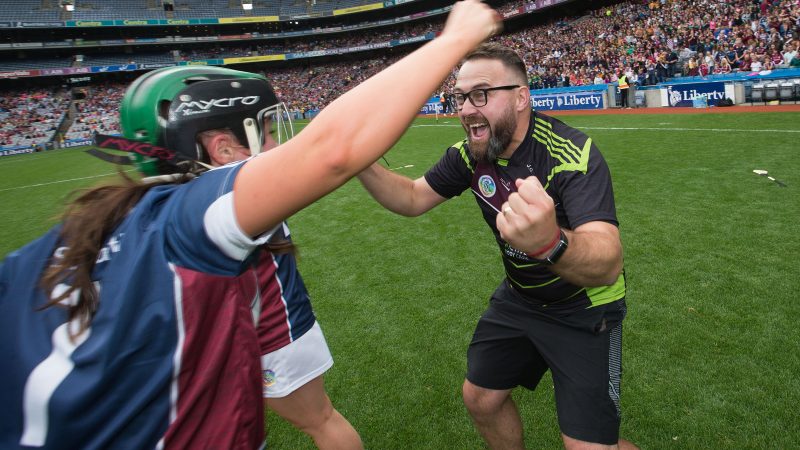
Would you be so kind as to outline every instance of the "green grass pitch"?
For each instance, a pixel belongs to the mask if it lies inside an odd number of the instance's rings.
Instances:
[[[674,448],[751,449],[796,447],[800,420],[800,300],[795,296],[800,289],[800,113],[708,114],[678,115],[561,116],[562,120],[592,135],[611,167],[625,255],[629,314],[624,327],[621,435],[646,449]],[[300,254],[300,266],[336,361],[325,380],[334,405],[355,425],[369,449],[476,449],[484,447],[460,400],[460,388],[465,370],[465,353],[474,325],[503,274],[497,248],[469,192],[418,218],[402,218],[380,208],[357,182],[353,181],[289,219]],[[0,256],[35,238],[53,224],[64,198],[72,190],[114,178],[115,167],[75,149],[0,158]],[[386,157],[391,167],[410,177],[418,177],[464,134],[454,117],[418,120]],[[535,392],[517,390],[514,395],[525,423],[527,448],[560,448],[551,379],[547,376]],[[311,449],[311,441],[273,415],[269,415],[269,449]],[[783,188],[753,172],[762,168],[789,186]]]

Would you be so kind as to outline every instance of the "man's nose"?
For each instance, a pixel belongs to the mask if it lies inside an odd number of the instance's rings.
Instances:
[[[473,114],[477,111],[477,107],[475,107],[470,98],[466,98],[463,104],[459,109],[459,113],[463,116],[467,116]]]

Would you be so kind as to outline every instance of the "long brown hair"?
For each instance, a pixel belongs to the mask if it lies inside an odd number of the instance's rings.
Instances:
[[[62,226],[60,234],[61,242],[66,248],[63,254],[52,258],[51,264],[45,271],[40,281],[42,287],[51,298],[41,309],[57,305],[77,292],[79,297],[76,303],[67,305],[69,321],[76,320],[79,325],[78,329],[69,328],[71,337],[80,335],[89,325],[98,305],[98,293],[91,278],[92,273],[101,250],[109,236],[148,191],[153,187],[176,182],[180,183],[188,181],[192,177],[182,177],[174,181],[166,181],[154,183],[145,183],[134,180],[120,172],[123,182],[76,191],[77,197],[68,204],[61,218]],[[60,293],[54,290],[61,283],[68,285],[67,289]]]

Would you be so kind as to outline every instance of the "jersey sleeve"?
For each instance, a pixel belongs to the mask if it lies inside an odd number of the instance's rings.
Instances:
[[[579,170],[562,172],[555,179],[557,189],[567,217],[569,228],[574,229],[583,224],[593,221],[605,221],[618,226],[610,171],[605,160],[596,146],[590,142],[588,159],[585,172]]]
[[[242,271],[254,249],[268,240],[272,231],[252,239],[243,232],[236,219],[233,203],[233,187],[236,176],[244,164],[235,164],[207,172],[182,187],[182,192],[175,196],[168,220],[166,220],[166,241],[174,261],[182,266],[195,270],[223,275],[237,275]]]
[[[474,163],[469,157],[465,142],[463,141],[447,149],[445,153],[440,160],[425,173],[424,177],[433,190],[443,197],[447,198],[451,198],[459,195],[470,186],[470,184],[474,170]]]

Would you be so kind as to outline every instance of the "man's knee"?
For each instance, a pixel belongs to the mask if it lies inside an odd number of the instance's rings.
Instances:
[[[462,397],[466,408],[472,416],[478,416],[494,414],[501,409],[508,396],[511,391],[505,390],[495,390],[483,388],[475,385],[465,380],[462,389]]]

